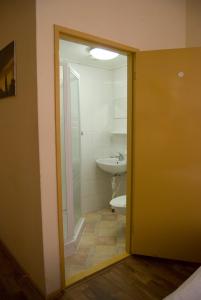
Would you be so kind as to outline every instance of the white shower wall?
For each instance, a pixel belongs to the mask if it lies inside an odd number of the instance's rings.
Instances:
[[[112,135],[112,148],[114,152],[120,152],[126,155],[127,135],[127,80],[127,67],[125,66],[121,66],[123,67],[117,68],[112,70],[113,94],[113,113],[112,115],[113,117],[112,132],[117,133]]]
[[[108,206],[109,201],[111,197],[111,191],[110,176],[97,168],[95,160],[100,157],[109,156],[111,151],[110,140],[110,134],[112,121],[111,117],[112,111],[112,72],[107,70],[75,64],[71,66],[80,74],[80,93],[81,129],[83,133],[81,137],[81,158],[82,162],[81,185],[82,211],[84,213],[97,210]]]
[[[121,105],[125,95],[125,83],[122,79],[126,80],[125,76],[125,71],[126,67],[113,70],[109,70],[78,64],[71,64],[74,70],[78,72],[80,76],[80,107],[81,129],[82,133],[81,138],[81,159],[82,163],[81,180],[82,213],[93,211],[108,207],[111,199],[111,175],[108,174],[102,171],[97,167],[95,162],[97,158],[110,156],[120,151],[124,153],[126,149],[126,139],[125,135],[114,135],[110,133],[115,130],[116,122],[115,115],[115,111],[121,108],[116,105],[117,100],[121,99],[118,105]],[[120,194],[124,193],[124,178],[122,178]],[[119,126],[121,126],[122,130],[126,130],[126,126],[122,127],[123,122],[126,124],[125,120],[122,122],[119,118]]]
[[[112,130],[113,134],[111,136],[111,146],[113,153],[121,152],[127,160],[127,65],[112,70],[113,93],[113,119]],[[120,187],[119,188],[119,194],[121,195],[126,194],[126,174],[119,176]]]

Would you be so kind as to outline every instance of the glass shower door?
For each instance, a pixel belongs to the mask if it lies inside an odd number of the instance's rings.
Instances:
[[[75,238],[77,225],[81,219],[81,199],[80,195],[81,185],[81,145],[80,116],[79,93],[79,76],[67,63],[60,65],[60,85],[61,105],[60,109],[61,121],[61,158],[62,180],[62,198],[63,214],[64,236],[64,244],[70,244]]]
[[[81,199],[80,195],[81,179],[81,143],[80,136],[81,138],[80,121],[80,116],[79,93],[79,75],[71,68],[69,68],[70,78],[70,94],[71,116],[71,135],[72,161],[72,165],[73,187],[73,192],[74,222],[75,226],[77,224],[81,216],[81,203],[80,199]]]

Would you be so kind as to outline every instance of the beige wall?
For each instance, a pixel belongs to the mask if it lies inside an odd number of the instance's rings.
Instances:
[[[186,0],[186,43],[187,47],[200,47],[201,45],[201,0]]]
[[[151,1],[143,0],[109,0],[96,1],[92,0],[36,0],[37,6],[37,65],[39,132],[40,156],[41,184],[44,248],[45,268],[48,294],[58,288],[60,284],[59,273],[59,253],[58,240],[56,186],[55,149],[55,122],[54,99],[54,45],[53,24],[61,25],[130,45],[142,49],[155,49],[185,47],[185,0],[155,0]]]
[[[33,0],[20,0],[20,8],[18,0],[0,0],[0,48],[15,39],[16,43],[16,67],[17,89],[17,96],[0,100],[0,139],[1,143],[0,150],[0,238],[12,253],[20,264],[30,275],[35,284],[44,292],[45,288],[43,264],[42,235],[41,227],[40,186],[38,147],[37,106],[36,81],[36,49],[35,26],[35,5]]]

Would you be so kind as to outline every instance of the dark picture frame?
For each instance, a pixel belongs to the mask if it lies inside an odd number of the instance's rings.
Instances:
[[[15,96],[16,94],[16,89],[15,70],[15,42],[13,41],[10,43],[2,49],[0,51],[0,99],[2,99],[8,97]]]

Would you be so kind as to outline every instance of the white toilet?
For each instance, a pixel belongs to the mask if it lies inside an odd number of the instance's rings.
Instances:
[[[117,197],[113,198],[110,202],[110,204],[112,208],[113,209],[117,212],[123,214],[127,213],[126,212],[126,195],[124,195]]]

